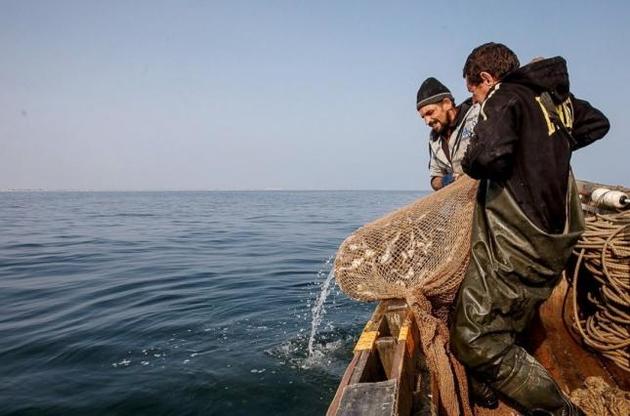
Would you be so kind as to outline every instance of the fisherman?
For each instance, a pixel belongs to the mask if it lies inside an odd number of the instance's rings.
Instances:
[[[471,98],[456,106],[451,91],[435,78],[431,77],[425,80],[420,87],[417,94],[417,110],[421,118],[431,129],[429,141],[429,149],[430,159],[429,166],[431,187],[435,190],[441,189],[456,179],[462,174],[461,161],[467,147],[479,114],[479,105],[473,104]]]
[[[517,56],[504,44],[488,43],[474,49],[468,57],[463,70],[468,89],[481,105],[479,121],[462,162],[463,172],[480,181],[473,221],[471,259],[459,292],[451,332],[451,344],[456,355],[466,365],[474,380],[482,380],[531,415],[579,415],[583,414],[563,393],[547,371],[514,340],[531,321],[539,304],[546,300],[559,281],[573,248],[584,228],[580,204],[570,166],[571,152],[603,137],[610,127],[607,118],[587,102],[576,98],[569,92],[569,81],[565,59],[558,57],[536,61],[520,68]],[[477,389],[488,404],[492,404],[492,390]]]

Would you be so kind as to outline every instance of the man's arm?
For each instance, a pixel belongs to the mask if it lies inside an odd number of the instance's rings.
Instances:
[[[610,127],[610,123],[601,111],[591,106],[589,102],[571,96],[571,100],[573,105],[574,115],[574,120],[573,124],[572,135],[576,143],[571,150],[576,150],[586,146],[597,140],[602,138],[608,131]]]
[[[436,152],[432,149],[431,142],[429,142],[429,149],[430,159],[429,163],[430,183],[433,190],[436,191],[444,187],[443,182],[443,178],[446,173],[444,171],[440,166],[440,164],[438,161]]]
[[[479,120],[474,129],[475,133],[472,138],[462,161],[462,168],[465,173],[476,179],[492,179],[499,180],[508,176],[512,166],[512,159],[515,143],[519,140],[514,128],[515,124],[517,108],[516,99],[504,93],[500,90],[496,90],[484,103],[481,110]]]

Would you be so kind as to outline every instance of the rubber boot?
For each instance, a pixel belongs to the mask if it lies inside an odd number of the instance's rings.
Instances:
[[[578,416],[583,414],[562,392],[545,368],[523,349],[515,346],[508,351],[499,365],[495,380],[490,385],[525,409],[526,413],[531,415],[568,416]]]
[[[530,416],[585,416],[584,412],[572,403],[568,403],[570,404],[559,412],[551,412],[546,410],[542,410],[536,409],[529,413]]]
[[[495,409],[498,405],[498,399],[496,394],[487,384],[477,380],[474,376],[469,376],[468,380],[469,384],[471,400],[476,404],[482,407],[490,409]]]

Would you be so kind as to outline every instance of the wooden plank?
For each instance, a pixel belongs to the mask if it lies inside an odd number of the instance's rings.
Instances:
[[[388,308],[389,301],[383,301],[378,304],[375,310],[370,319],[365,326],[364,331],[377,331],[380,327],[382,323],[382,319]]]
[[[391,379],[392,369],[392,365],[396,346],[397,342],[392,336],[379,338],[376,342],[376,348],[387,379]]]
[[[375,383],[363,383],[349,386],[346,388],[336,416],[393,416],[398,414],[396,407],[397,385],[397,380],[389,380]]]
[[[389,329],[390,333],[393,337],[398,338],[399,331],[407,314],[407,308],[406,303],[402,305],[397,304],[391,305],[388,310],[385,316]]]
[[[348,384],[350,385],[365,382],[369,382],[382,381],[386,379],[384,370],[376,352],[377,351],[362,351],[359,355],[359,359]]]
[[[538,319],[532,326],[530,333],[530,347],[534,356],[552,375],[560,387],[566,392],[582,387],[585,379],[590,376],[600,377],[609,384],[617,385],[604,368],[600,360],[592,353],[584,349],[571,335],[563,321],[563,309],[564,297],[567,291],[568,285],[565,279],[563,278],[548,300],[540,306]]]
[[[580,180],[576,180],[576,184],[578,189],[578,192],[582,195],[588,196],[590,200],[591,193],[598,188],[604,188],[612,190],[617,190],[626,193],[630,192],[630,188],[620,185],[608,185],[591,182]]]
[[[364,330],[361,334],[355,346],[354,351],[355,353],[363,351],[368,351],[373,349],[377,338],[380,332],[376,331],[366,331]]]
[[[379,303],[375,309],[370,319],[366,324],[357,344],[355,347],[355,353],[351,362],[344,373],[334,397],[327,411],[327,416],[334,416],[337,412],[339,408],[340,402],[346,388],[351,385],[367,381],[380,381],[385,380],[386,375],[377,353],[373,348],[378,337],[382,335],[389,335],[389,328],[387,323],[384,318],[385,314],[390,308],[399,309],[404,305],[404,300],[402,306],[400,300],[387,300]]]
[[[417,327],[412,311],[408,310],[405,318],[399,332],[397,345],[395,350],[391,377],[400,381],[398,400],[399,415],[406,415],[411,413],[416,396],[417,374],[416,362],[419,352],[419,339]]]
[[[360,353],[355,353],[350,363],[346,369],[333,399],[327,411],[326,416],[332,416],[336,415],[344,390],[348,384],[360,357]]]

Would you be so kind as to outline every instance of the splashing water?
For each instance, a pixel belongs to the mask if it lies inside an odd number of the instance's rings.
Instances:
[[[314,342],[316,333],[326,311],[324,305],[327,297],[331,291],[332,287],[331,283],[334,278],[334,270],[331,269],[327,277],[321,286],[321,290],[316,302],[312,310],[312,314],[311,331],[308,343],[308,354],[310,358],[314,353]],[[334,255],[326,261],[326,266],[331,266]],[[320,271],[317,275],[322,275],[324,271]]]

